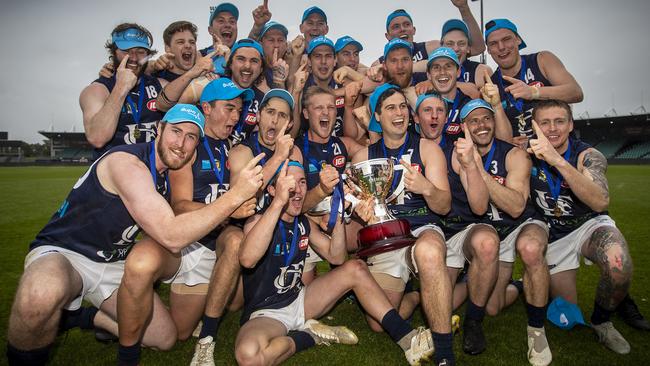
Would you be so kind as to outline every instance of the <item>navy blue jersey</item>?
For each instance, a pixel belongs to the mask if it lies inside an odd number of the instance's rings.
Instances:
[[[306,132],[296,140],[295,145],[302,150],[303,156],[303,160],[306,165],[306,172],[307,186],[309,190],[315,187],[320,183],[319,174],[323,165],[328,164],[333,166],[341,174],[344,172],[348,157],[348,154],[345,145],[341,139],[337,137],[330,137],[329,141],[323,144],[314,142],[308,140],[307,150],[305,147]]]
[[[462,131],[460,123],[461,124],[460,112],[465,104],[472,100],[472,98],[463,93],[459,88],[456,88],[456,93],[453,100],[444,99],[447,105],[448,115],[443,132],[444,133],[443,137],[444,141],[453,143],[455,141],[460,137]]]
[[[550,225],[550,230],[549,243],[558,240],[577,229],[583,224],[590,219],[601,214],[607,214],[607,211],[603,212],[596,212],[578,198],[574,193],[555,168],[549,166],[542,161],[533,156],[533,166],[531,174],[531,195],[533,199],[537,210],[545,219]],[[570,139],[569,147],[570,151],[567,161],[576,169],[578,165],[578,156],[584,151],[592,147],[591,146],[577,139]],[[560,190],[557,202],[553,197],[549,185],[547,173],[556,182],[560,181]],[[561,210],[559,217],[555,215],[555,209],[557,205]],[[546,166],[546,172],[543,170]]]
[[[496,230],[501,240],[504,240],[512,231],[529,218],[536,216],[535,208],[529,197],[526,197],[526,205],[524,210],[518,218],[514,218],[500,209],[492,202],[489,203],[488,211],[484,217],[484,222],[493,226]],[[488,163],[489,153],[482,157],[484,167],[488,165],[487,173],[491,175],[498,183],[505,186],[508,173],[506,162],[508,153],[516,146],[498,139],[494,139],[495,150],[491,160]]]
[[[428,224],[435,224],[439,222],[439,217],[430,210],[423,196],[404,189],[393,201],[387,204],[390,213],[399,218],[403,218],[410,222],[411,231]],[[407,140],[401,147],[394,149],[386,148],[382,139],[368,147],[368,159],[385,158],[391,158],[396,166],[399,164],[399,159],[403,159],[408,162],[410,160],[411,167],[413,167],[424,175],[426,174],[425,167],[422,161],[420,149],[420,137],[417,135],[407,134]],[[404,171],[394,171],[393,182],[392,186],[387,196],[391,195],[401,179]]]
[[[251,149],[253,156],[256,156],[263,152],[265,153],[264,158],[257,164],[264,166],[267,160],[271,158],[274,153],[274,150],[272,150],[260,143],[258,139],[258,132],[253,132],[251,135],[241,142],[241,146],[242,145],[246,146]],[[266,208],[270,203],[271,197],[267,190],[264,190],[264,192],[258,199],[256,210],[256,212],[259,212]]]
[[[230,172],[228,162],[228,140],[217,140],[205,135],[205,142],[202,141],[196,148],[196,159],[192,165],[193,181],[193,201],[208,204],[214,201],[229,190],[230,178]],[[211,250],[215,250],[215,242],[220,232],[220,229],[215,229],[203,238],[198,241]],[[211,157],[205,146],[206,142],[212,153]]]
[[[78,253],[95,262],[113,262],[125,260],[137,236],[141,230],[130,214],[119,196],[108,192],[100,184],[96,169],[99,161],[104,157],[115,152],[125,152],[137,156],[147,168],[151,171],[153,161],[153,169],[155,173],[155,189],[168,200],[167,172],[158,175],[155,165],[155,153],[152,161],[151,157],[154,142],[115,147],[94,162],[83,176],[77,181],[59,209],[51,218],[44,228],[38,233],[34,241],[30,245],[30,249],[46,245],[61,247]],[[152,176],[150,181],[140,184],[154,184]]]
[[[343,124],[345,108],[344,95],[339,97],[335,97],[335,104],[337,112],[336,115],[336,120],[332,132],[332,136],[336,136],[340,137],[344,135],[343,132]],[[316,85],[313,75],[310,74],[306,81],[305,85],[303,89],[303,96],[309,87]],[[308,130],[309,126],[308,120],[301,113],[301,134]],[[332,77],[329,82],[329,87],[332,91],[338,89],[342,87],[342,85],[335,82]]]
[[[466,59],[461,66],[461,72],[457,80],[457,81],[462,82],[475,83],[476,77],[476,71],[478,67],[481,63],[473,61]]]
[[[427,60],[428,58],[428,53],[426,49],[426,42],[413,42],[412,44],[413,48],[413,52],[412,56],[413,62],[417,62],[423,60]],[[384,58],[382,54],[379,59],[379,62],[382,63],[384,62]]]
[[[229,139],[231,142],[231,146],[238,144],[245,140],[254,131],[257,124],[257,114],[262,100],[265,94],[259,90],[255,85],[251,87],[254,93],[254,98],[246,108],[246,104],[244,105],[243,116],[234,128]]]
[[[153,76],[157,78],[163,79],[169,82],[172,82],[182,75],[183,74],[177,74],[170,71],[170,70],[165,69],[154,73]]]
[[[116,130],[112,138],[107,144],[100,148],[95,149],[94,159],[96,159],[111,148],[119,145],[132,144],[151,141],[155,139],[156,135],[156,123],[163,118],[163,114],[156,109],[156,99],[162,88],[158,79],[152,76],[143,75],[140,81],[129,93],[125,99],[121,109]],[[93,82],[103,84],[111,93],[116,83],[115,77],[109,78],[101,77]],[[143,93],[142,103],[140,106],[140,94]],[[137,114],[139,117],[139,123],[134,119]],[[137,127],[138,132],[135,132]]]
[[[272,238],[264,255],[253,269],[242,269],[242,274],[244,297],[244,305],[241,317],[241,324],[247,321],[253,312],[263,309],[279,309],[290,305],[297,297],[304,286],[301,279],[304,266],[304,262],[309,244],[310,225],[305,215],[296,217],[297,225],[293,222],[285,222],[281,220],[275,226]],[[293,230],[297,226],[297,233]]]
[[[504,89],[511,84],[501,77],[501,71],[498,67],[491,78],[493,83],[498,86],[503,107],[512,126],[513,136],[525,135],[529,137],[533,136],[532,121],[532,111],[534,107],[534,101],[522,100],[524,99],[515,100],[510,93],[506,93]],[[523,81],[528,85],[541,87],[553,85],[543,75],[540,69],[537,61],[538,53],[526,55],[521,55],[522,63],[522,68],[514,77]]]

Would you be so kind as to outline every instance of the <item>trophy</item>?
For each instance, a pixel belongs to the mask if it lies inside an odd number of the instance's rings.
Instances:
[[[357,187],[363,199],[372,197],[374,202],[374,214],[377,221],[361,229],[358,233],[358,248],[357,255],[363,258],[402,248],[413,244],[416,239],[411,235],[409,222],[404,219],[395,218],[388,210],[386,203],[395,198],[403,188],[402,181],[387,200],[387,196],[392,184],[394,171],[394,165],[392,159],[379,158],[365,161],[354,164],[351,169],[350,179]]]

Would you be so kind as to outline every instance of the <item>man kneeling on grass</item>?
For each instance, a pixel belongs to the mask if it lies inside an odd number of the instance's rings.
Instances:
[[[307,190],[304,168],[300,163],[287,160],[278,174],[277,181],[267,189],[274,199],[264,213],[250,217],[244,228],[244,239],[241,247],[240,262],[243,266],[244,308],[242,315],[242,326],[237,337],[235,348],[236,358],[240,365],[263,365],[278,364],[297,352],[318,344],[338,343],[356,344],[358,340],[355,334],[345,327],[331,327],[314,320],[328,312],[343,295],[352,289],[366,311],[380,322],[390,336],[402,348],[409,363],[414,365],[434,353],[430,330],[424,328],[412,329],[397,313],[370,274],[365,263],[360,260],[345,261],[346,252],[344,225],[338,220],[329,239],[319,229],[301,213],[305,194]],[[331,263],[342,264],[330,272],[319,277],[306,287],[301,281],[306,251],[310,244],[320,255]],[[359,210],[367,208],[368,202],[358,205]]]

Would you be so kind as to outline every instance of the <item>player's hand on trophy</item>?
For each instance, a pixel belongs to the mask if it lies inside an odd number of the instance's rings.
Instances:
[[[271,20],[272,14],[268,7],[268,0],[264,0],[263,4],[255,8],[252,13],[253,18],[255,26],[260,28],[264,26],[267,22]]]
[[[467,124],[463,123],[464,137],[460,137],[455,143],[456,157],[462,168],[466,169],[472,166],[475,162],[474,158],[475,146],[470,134]]]
[[[487,70],[488,69],[484,69],[483,77],[484,79],[484,83],[483,87],[481,87],[480,91],[483,99],[489,103],[493,108],[497,108],[501,104],[501,100],[498,87],[492,83],[490,76]]]
[[[536,139],[530,139],[529,142],[530,146],[527,150],[528,153],[533,154],[539,159],[546,161],[549,165],[554,166],[558,165],[560,163],[564,162],[564,158],[559,154],[555,148],[544,134],[535,120],[533,120],[532,123],[533,128],[537,137]]]
[[[243,203],[232,213],[230,217],[236,219],[241,219],[249,217],[253,215],[255,211],[257,205],[257,201],[256,197],[254,197],[249,199]]]
[[[122,88],[127,91],[131,90],[136,84],[138,80],[138,78],[133,71],[129,68],[127,68],[127,64],[130,56],[126,54],[118,66],[116,73],[116,85]]]
[[[236,179],[231,182],[230,191],[234,191],[243,202],[255,196],[263,184],[262,165],[257,165],[266,154],[261,153],[248,162],[237,176]]]
[[[409,191],[418,194],[427,195],[431,191],[432,185],[430,181],[417,169],[410,164],[402,159],[400,159],[400,163],[404,169],[403,171],[404,177],[405,188]]]
[[[335,187],[340,181],[340,177],[339,172],[331,165],[328,164],[324,165],[319,173],[319,185],[321,189],[326,195],[331,195]]]
[[[377,220],[374,211],[374,200],[372,196],[371,196],[361,201],[355,206],[354,211],[359,218],[364,222],[368,224],[374,224]]]
[[[288,176],[287,171],[289,160],[285,160],[279,173],[277,179],[275,187],[275,194],[274,201],[277,200],[280,204],[285,205],[293,195],[295,192],[296,182],[293,176]]]
[[[510,93],[514,98],[519,99],[532,100],[535,92],[535,88],[527,84],[523,81],[516,78],[510,77],[503,74],[503,79],[511,83],[512,84],[505,88],[505,92]]]

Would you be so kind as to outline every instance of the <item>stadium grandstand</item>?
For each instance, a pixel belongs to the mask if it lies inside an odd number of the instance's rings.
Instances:
[[[86,139],[84,132],[66,132],[44,131],[39,131],[39,133],[48,139],[47,143],[50,149],[50,157],[51,161],[70,162],[89,162],[93,155],[93,149]]]
[[[635,164],[642,163],[650,163],[650,114],[645,113],[625,116],[606,116],[598,118],[590,118],[576,119],[574,127],[577,137],[585,141],[595,147],[604,154],[610,163]]]
[[[24,155],[24,149],[25,142],[18,140],[8,140],[8,132],[4,131],[0,131],[0,163],[5,163],[22,162]]]

